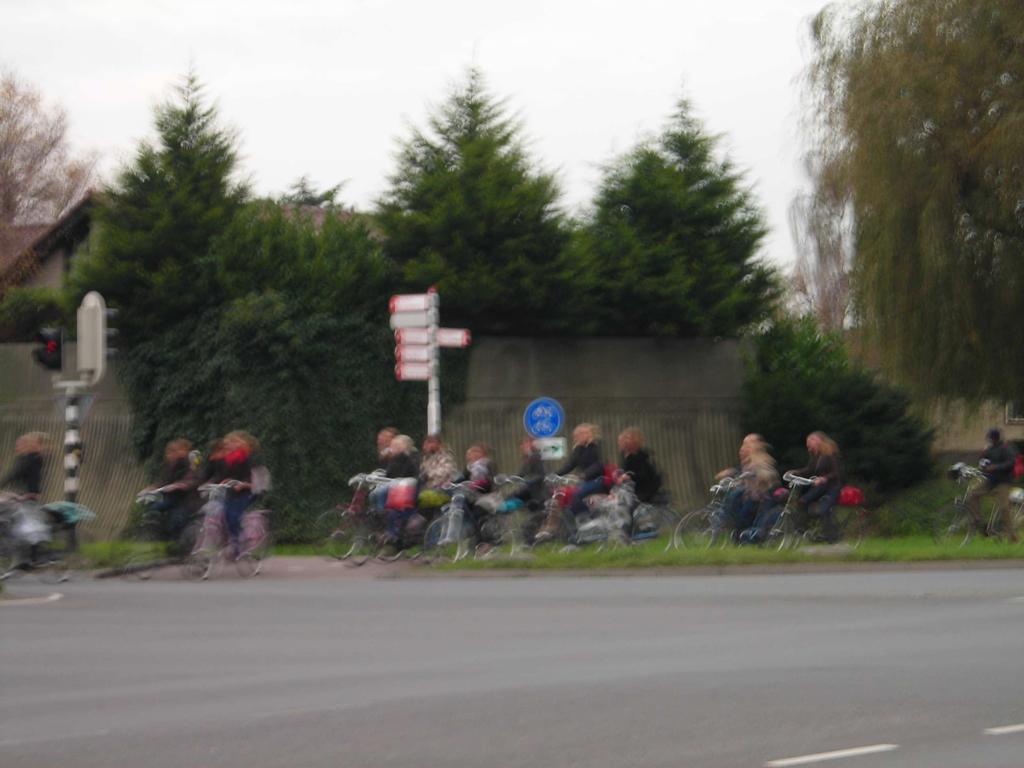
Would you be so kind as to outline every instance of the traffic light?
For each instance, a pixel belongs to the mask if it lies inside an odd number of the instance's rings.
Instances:
[[[50,370],[60,371],[62,367],[62,330],[55,328],[42,328],[37,333],[35,337],[36,346],[32,353],[34,360],[41,366]]]
[[[106,360],[114,351],[109,345],[109,339],[116,334],[116,329],[108,328],[107,321],[116,314],[115,310],[107,309],[104,299],[98,292],[92,291],[84,297],[77,314],[78,333],[77,360],[78,371],[88,385],[94,385],[104,376]]]

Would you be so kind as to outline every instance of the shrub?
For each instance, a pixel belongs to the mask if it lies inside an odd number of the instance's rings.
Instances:
[[[910,396],[850,360],[839,336],[821,332],[810,318],[779,321],[755,338],[744,384],[743,424],[747,431],[762,433],[774,447],[781,469],[803,466],[806,462],[805,436],[816,429],[828,433],[840,446],[846,480],[883,493],[917,483],[928,477],[932,468],[930,453],[932,431],[910,410]]]

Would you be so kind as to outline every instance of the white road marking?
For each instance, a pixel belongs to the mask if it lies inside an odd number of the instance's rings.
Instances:
[[[33,598],[27,598],[0,600],[0,606],[21,605],[35,605],[55,602],[63,598],[63,594],[56,592],[45,597]]]
[[[1024,724],[1017,724],[984,729],[984,733],[987,735],[1003,735],[1024,732]]]
[[[787,768],[791,766],[809,765],[813,763],[888,752],[898,749],[899,745],[893,744],[878,744],[867,746],[840,750],[769,761],[765,763],[765,768]]]

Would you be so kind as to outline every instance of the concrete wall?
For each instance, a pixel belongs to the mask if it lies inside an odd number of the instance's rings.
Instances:
[[[993,427],[1000,429],[1006,438],[1012,441],[1024,441],[1024,422],[1009,418],[1007,403],[990,402],[983,405],[971,408],[963,405],[954,404],[935,409],[931,416],[931,421],[935,426],[935,435],[934,450],[941,454],[977,454],[982,450],[986,432]]]
[[[722,467],[734,464],[741,435],[739,422],[742,361],[737,341],[629,339],[561,339],[483,338],[474,340],[470,361],[466,403],[443,417],[445,440],[460,453],[475,440],[492,445],[501,470],[512,473],[518,469],[517,445],[525,432],[522,419],[525,407],[539,395],[559,399],[566,411],[567,435],[576,423],[587,421],[601,426],[606,461],[616,459],[615,436],[628,425],[642,430],[679,508],[703,505],[711,477]]]

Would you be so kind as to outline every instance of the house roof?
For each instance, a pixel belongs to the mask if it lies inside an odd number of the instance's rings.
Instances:
[[[39,264],[69,240],[79,239],[88,228],[89,212],[95,203],[95,194],[90,190],[57,221],[50,224],[38,225],[12,226],[0,229],[0,290],[22,284],[34,274]]]

